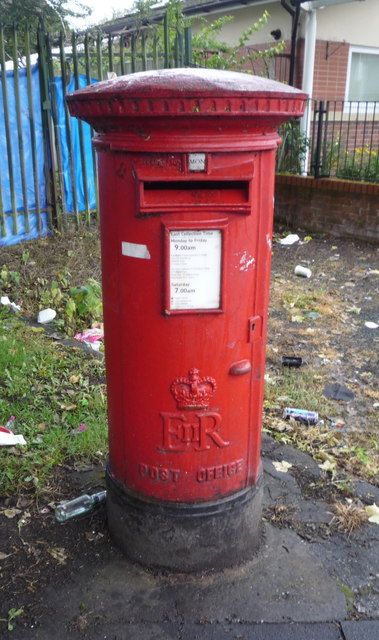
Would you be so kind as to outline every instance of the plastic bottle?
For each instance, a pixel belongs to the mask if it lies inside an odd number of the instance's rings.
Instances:
[[[14,429],[15,421],[15,417],[13,416],[11,416],[9,420],[8,420],[4,426],[4,428],[9,430],[12,431],[13,427]]]
[[[78,497],[63,504],[59,505],[55,508],[55,517],[58,522],[63,522],[69,519],[88,512],[97,504],[105,500],[106,496],[106,490],[90,495],[83,495]]]

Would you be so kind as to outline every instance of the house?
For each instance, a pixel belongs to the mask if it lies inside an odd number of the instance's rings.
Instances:
[[[256,33],[247,46],[259,51],[269,47],[276,41],[285,41],[284,53],[273,59],[270,74],[274,79],[287,82],[304,90],[312,99],[300,126],[301,136],[311,142],[300,163],[302,176],[277,174],[275,216],[294,228],[301,227],[378,242],[379,236],[378,214],[379,196],[379,25],[378,0],[185,0],[184,13],[194,18],[193,30],[199,28],[202,20],[213,21],[221,16],[234,15],[234,20],[223,28],[221,38],[230,44],[235,43],[241,33],[267,10],[270,16],[265,26]],[[301,157],[295,147],[295,157]]]
[[[303,89],[316,100],[379,101],[379,23],[378,0],[183,0],[182,13],[191,20],[193,33],[203,26],[205,21],[210,23],[221,17],[233,16],[233,21],[226,23],[220,34],[220,39],[231,45],[237,43],[240,36],[247,28],[259,20],[265,10],[270,14],[267,23],[254,34],[247,45],[247,49],[258,51],[272,46],[279,41],[285,44],[283,53],[272,60],[270,77]],[[130,14],[102,26],[102,30],[111,35],[116,35],[134,28],[136,15]],[[161,3],[151,10],[148,22],[161,21],[166,8]]]
[[[225,25],[220,37],[230,44],[237,41],[238,37],[248,26],[257,21],[265,9],[270,15],[267,24],[255,34],[248,46],[258,50],[272,45],[279,40],[285,40],[284,55],[277,59],[271,75],[281,81],[286,81],[306,91],[309,95],[318,100],[379,101],[379,17],[377,0],[226,0],[186,0],[184,4],[184,14],[195,19],[193,29],[199,28],[200,22],[196,18],[212,21],[222,16],[233,15],[234,21]]]

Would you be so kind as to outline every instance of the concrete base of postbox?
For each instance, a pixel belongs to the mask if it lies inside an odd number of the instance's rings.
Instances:
[[[263,488],[262,478],[254,486],[217,501],[197,504],[177,504],[144,500],[125,491],[107,471],[107,510],[109,530],[116,544],[130,559],[148,567],[166,569],[177,572],[190,572],[208,569],[221,569],[238,565],[252,558],[257,550],[261,540],[261,519]]]

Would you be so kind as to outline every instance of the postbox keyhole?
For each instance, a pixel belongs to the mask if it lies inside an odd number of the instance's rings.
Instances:
[[[262,318],[259,316],[255,316],[249,319],[249,342],[252,342],[257,340],[261,338],[262,330]]]

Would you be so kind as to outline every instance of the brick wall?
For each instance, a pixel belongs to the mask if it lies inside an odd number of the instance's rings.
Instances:
[[[316,40],[313,98],[317,100],[345,100],[345,95],[349,48],[349,43]],[[271,66],[271,74],[277,81],[288,82],[289,74],[289,61],[291,45],[290,41],[286,41],[283,53],[273,62],[275,66]],[[296,45],[294,83],[295,87],[301,88],[302,84],[304,53],[304,38],[298,38]],[[268,49],[273,46],[273,41],[248,47],[242,51],[244,53]],[[248,62],[245,67],[258,75],[265,73],[264,65],[259,61],[255,61],[253,69]]]
[[[347,73],[349,49],[349,43],[333,42],[318,40],[316,42],[313,85],[313,98],[317,100],[344,100],[345,96]],[[295,86],[302,87],[302,80],[304,56],[304,39],[298,38],[296,46]]]
[[[316,44],[314,81],[313,96],[316,99],[339,100],[345,100],[345,94],[349,48],[349,44],[345,43],[324,41],[317,40]]]
[[[311,231],[320,231],[336,236],[351,237],[377,243],[379,244],[379,185],[341,180],[312,178],[277,174],[276,178],[275,199],[275,219],[284,222],[293,229],[302,228]]]

